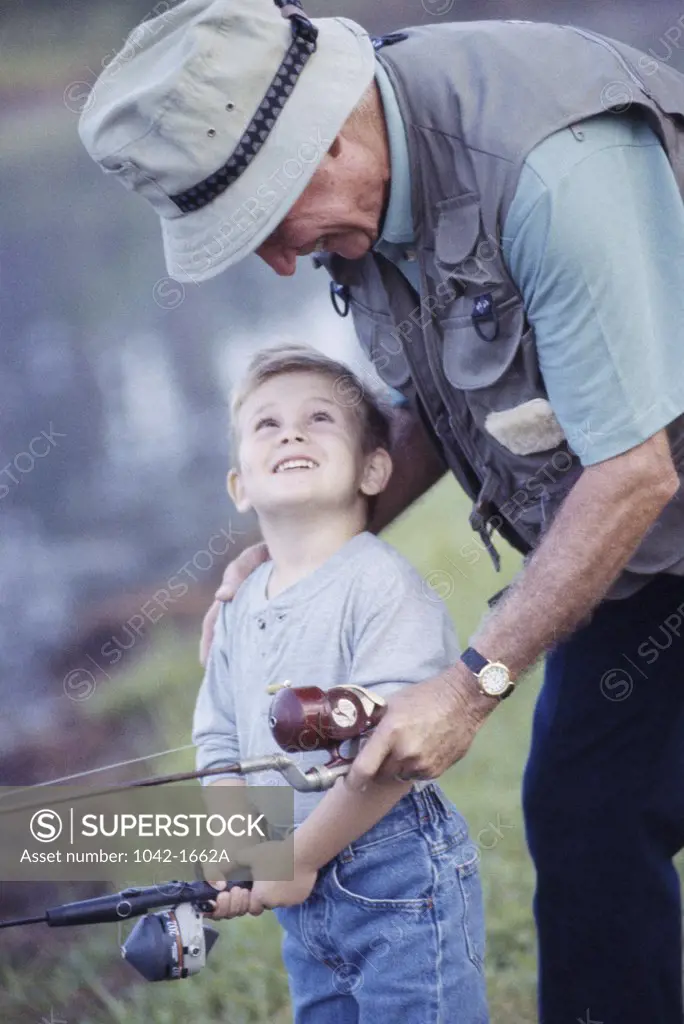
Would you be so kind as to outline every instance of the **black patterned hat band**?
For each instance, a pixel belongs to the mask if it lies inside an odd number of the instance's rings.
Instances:
[[[230,157],[218,170],[184,191],[170,197],[183,213],[195,212],[205,206],[226,190],[245,170],[260,151],[309,58],[316,51],[318,30],[309,19],[302,8],[300,0],[274,0],[275,5],[281,10],[283,17],[289,19],[292,27],[292,39],[283,59],[261,103]]]

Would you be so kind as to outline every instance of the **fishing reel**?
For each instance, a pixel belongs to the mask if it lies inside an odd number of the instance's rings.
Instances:
[[[203,910],[211,911],[209,900],[203,901],[201,896],[191,902],[181,903],[162,911],[147,913],[137,922],[121,946],[121,955],[146,981],[180,980],[197,974],[205,966],[207,957],[219,936],[220,932],[204,923]],[[213,890],[208,899],[215,898],[216,892],[210,884],[206,883]]]
[[[69,903],[46,910],[43,916],[0,922],[0,929],[43,922],[52,927],[113,923],[121,924],[132,917],[141,917],[121,946],[121,956],[148,981],[177,980],[195,975],[205,966],[207,956],[219,936],[218,930],[205,925],[202,913],[212,911],[211,901],[216,899],[217,891],[210,882],[199,880],[194,882],[172,881],[149,887],[132,887],[117,893]],[[251,888],[251,881],[244,879],[227,882],[226,891],[237,885]],[[167,908],[157,912],[151,912],[156,908]]]
[[[386,709],[386,700],[363,687],[351,684],[338,686],[325,691],[315,686],[292,687],[288,681],[268,688],[268,692],[275,694],[269,713],[269,724],[273,737],[281,748],[287,752],[330,751],[331,757],[324,767],[330,769],[349,766],[358,752],[361,740],[377,725]],[[346,741],[350,741],[346,754],[342,754],[341,747]]]

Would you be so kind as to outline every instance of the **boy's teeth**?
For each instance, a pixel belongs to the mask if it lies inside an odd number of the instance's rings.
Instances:
[[[278,465],[276,469],[276,472],[297,468],[314,468],[315,464],[312,460],[296,459],[288,460]]]

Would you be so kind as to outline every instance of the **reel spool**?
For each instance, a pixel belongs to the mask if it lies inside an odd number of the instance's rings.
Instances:
[[[196,974],[205,966],[207,957],[219,936],[217,929],[206,925],[200,911],[194,904],[184,903],[164,911],[149,913],[138,920],[121,947],[121,956],[147,981],[181,980]]]

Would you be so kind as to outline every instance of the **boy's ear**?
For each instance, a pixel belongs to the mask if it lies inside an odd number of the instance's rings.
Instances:
[[[362,493],[369,496],[381,493],[387,486],[393,470],[393,465],[391,457],[385,449],[380,447],[366,457],[366,465],[360,487]]]
[[[244,492],[239,472],[235,468],[231,468],[228,473],[227,478],[227,490],[230,497],[238,512],[245,513],[249,511],[252,507]]]

